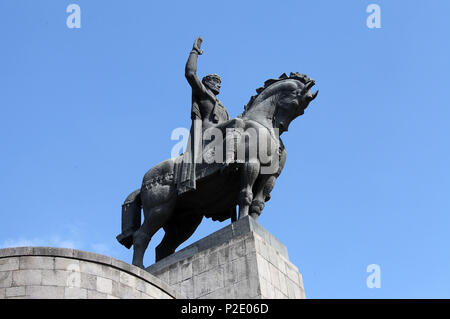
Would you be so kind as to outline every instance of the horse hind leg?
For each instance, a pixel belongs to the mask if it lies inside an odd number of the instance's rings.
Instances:
[[[193,234],[201,222],[203,215],[199,214],[200,215],[190,215],[185,218],[176,222],[172,222],[164,227],[165,233],[164,237],[160,244],[156,247],[155,252],[156,258],[156,262],[176,252],[174,251]]]
[[[144,207],[144,221],[139,230],[134,233],[133,238],[133,247],[134,245],[133,259],[132,263],[139,267],[144,268],[143,261],[145,252],[152,237],[159,229],[163,227],[165,223],[169,220],[172,215],[174,209],[175,203],[174,199],[159,205],[152,207]]]

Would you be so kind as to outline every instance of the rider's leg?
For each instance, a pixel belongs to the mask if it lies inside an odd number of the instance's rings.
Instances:
[[[241,118],[236,118],[229,121],[219,124],[218,128],[223,128],[225,131],[225,163],[228,164],[235,162],[235,155],[237,148],[239,142],[245,127],[245,123]]]

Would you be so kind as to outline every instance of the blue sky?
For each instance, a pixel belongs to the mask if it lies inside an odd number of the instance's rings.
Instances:
[[[283,138],[288,154],[286,166],[259,221],[288,247],[290,258],[303,274],[307,298],[450,298],[450,292],[450,134],[448,97],[450,78],[450,1],[172,1],[2,0],[0,4],[0,150],[0,246],[37,245],[71,247],[106,254],[130,262],[132,253],[116,242],[115,237],[120,231],[120,207],[126,196],[140,185],[143,174],[154,165],[167,158],[176,142],[170,139],[173,128],[190,126],[190,89],[184,77],[184,65],[196,36],[202,35],[204,53],[199,59],[199,76],[217,72],[222,78],[221,99],[233,117],[241,113],[243,106],[265,80],[286,73],[299,71],[315,79],[320,93],[305,114],[294,122]],[[185,246],[229,224],[205,220]],[[81,29],[68,29],[66,8],[71,2],[81,6]],[[373,2],[381,7],[381,29],[368,29],[366,7]],[[366,266],[377,263],[381,269],[381,288],[368,289]],[[146,266],[154,262],[154,248],[163,236],[159,231],[150,244],[145,261]]]

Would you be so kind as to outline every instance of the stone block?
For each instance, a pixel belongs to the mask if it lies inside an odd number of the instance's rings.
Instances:
[[[237,277],[237,269],[236,271],[237,263],[235,262],[230,262],[219,266],[224,268],[224,285],[225,287],[233,285],[238,282]]]
[[[218,266],[217,268],[206,271],[200,274],[194,279],[195,281],[194,287],[195,291],[195,298],[197,298],[208,294],[217,289],[224,287],[223,268]]]
[[[72,258],[75,250],[73,249],[64,248],[50,247],[30,247],[32,248],[32,252],[31,253],[25,252],[24,251],[22,255],[44,256],[52,256],[65,257]]]
[[[83,260],[87,260],[91,262],[95,262],[101,264],[111,265],[112,263],[112,259],[111,257],[95,253],[85,251],[77,250],[73,250],[73,257],[76,259]]]
[[[304,287],[303,278],[303,277],[299,272],[298,274],[299,286],[302,287]]]
[[[110,279],[105,278],[101,277],[97,277],[96,288],[97,291],[107,294],[112,294],[112,280]]]
[[[301,299],[302,297],[302,292],[300,287],[296,285],[294,287],[294,293],[295,299]]]
[[[42,280],[42,274],[40,270],[37,270],[32,269],[28,270],[21,270],[13,271],[12,274],[12,286],[21,286],[36,285],[40,285]]]
[[[267,298],[270,299],[275,299],[275,289],[276,289],[272,283],[268,283],[268,293]]]
[[[215,268],[219,265],[218,256],[218,252],[216,251],[212,251],[204,256],[205,266],[205,271],[208,270]]]
[[[40,286],[27,286],[26,289],[26,296],[31,299],[64,299],[65,289],[64,287],[48,286],[44,286],[38,285]]]
[[[23,256],[19,257],[20,269],[37,269],[35,270],[45,269],[49,270],[54,269],[54,258],[45,256],[46,257],[40,256]]]
[[[67,299],[87,299],[88,297],[88,292],[86,289],[75,287],[65,287],[64,294],[64,298]],[[93,299],[95,298],[90,298]]]
[[[230,260],[230,246],[226,245],[217,250],[218,260],[219,265],[223,265],[228,263]]]
[[[123,273],[127,273],[123,271],[119,271],[119,270],[107,265],[101,265],[102,272],[101,276],[105,278],[110,279],[114,281],[120,281],[120,274]],[[133,272],[132,271],[131,276],[138,276],[138,272]]]
[[[272,247],[269,246],[268,249],[268,261],[274,266],[278,268],[278,262],[280,259],[280,257],[276,250]]]
[[[286,262],[286,274],[289,279],[293,281],[296,285],[300,285],[300,281],[298,273],[298,271],[295,267],[295,266],[288,262]]]
[[[5,271],[9,271],[18,270],[19,268],[19,258],[17,257],[13,258],[0,258],[0,272]]]
[[[4,257],[6,256],[11,258],[12,256],[16,256],[15,251],[19,248],[2,248],[4,249],[0,249],[0,258]]]
[[[121,283],[118,283],[118,285],[114,287],[114,288],[109,295],[117,296],[121,299],[140,299],[142,294],[142,293],[136,290],[129,286],[125,285]]]
[[[247,253],[251,253],[256,252],[256,244],[255,239],[253,235],[253,233],[250,234],[250,235],[246,237],[244,241],[245,243],[246,254]]]
[[[80,288],[84,288],[89,290],[93,290],[97,289],[97,276],[95,275],[84,273],[80,273]]]
[[[256,276],[250,276],[250,277],[241,281],[234,285],[234,288],[235,298],[240,299],[248,299],[253,298],[261,294],[260,279]]]
[[[195,296],[194,286],[194,282],[193,278],[191,278],[181,282],[179,288],[180,289],[180,293],[186,297],[188,299],[193,299]]]
[[[279,289],[275,288],[274,297],[274,299],[286,299],[287,295],[286,297]]]
[[[269,281],[263,278],[261,278],[259,279],[260,287],[260,294],[261,298],[267,298],[266,296],[270,293],[268,292],[269,288]]]
[[[244,240],[240,240],[233,242],[233,243],[230,248],[230,260],[234,260],[244,256],[246,255],[246,251],[245,242]]]
[[[67,271],[63,270],[43,270],[41,271],[42,281],[42,285],[47,286],[58,286],[63,287],[68,286],[79,286],[79,280],[77,285],[77,281],[75,276],[73,276],[72,272]],[[70,278],[69,275],[72,275],[73,278]]]
[[[237,265],[235,269],[236,273],[236,281],[239,282],[255,274],[255,269],[257,272],[257,269],[256,254],[249,254],[251,255],[244,256],[240,258],[233,260],[233,263]]]
[[[145,288],[145,292],[143,292],[143,294],[151,296],[156,299],[161,299],[163,298],[163,294],[161,290],[152,285],[146,285]]]
[[[269,282],[271,282],[271,278],[270,273],[269,263],[262,255],[258,254],[256,256],[257,262],[257,266],[258,272],[261,278],[263,278]]]
[[[279,257],[274,265],[278,268],[279,271],[285,275],[287,273],[286,268],[286,262],[288,262],[283,256],[279,255],[277,256]]]
[[[153,274],[162,281],[168,284],[169,284],[169,272],[166,268],[165,270],[160,270],[159,272],[155,273]]]
[[[140,299],[157,299],[153,297],[153,296],[145,294],[146,293],[141,293]]]
[[[269,268],[271,280],[272,285],[275,287],[280,287],[279,271],[278,270],[272,263],[269,263]]]
[[[306,296],[305,291],[302,285],[300,288],[300,298],[302,299],[306,299]]]
[[[11,258],[15,256],[29,255],[32,254],[33,248],[34,247],[9,247],[11,248],[6,248],[0,249],[0,258],[6,257]]]
[[[0,274],[0,288],[4,288],[11,287],[12,285],[12,272],[10,271],[1,271]]]
[[[296,299],[296,290],[297,286],[296,285],[293,281],[288,278],[287,277],[286,284],[287,284],[288,296],[289,299]]]
[[[232,285],[228,286],[226,286],[221,290],[224,294],[218,299],[235,299],[239,297],[235,297],[239,294],[235,291],[235,287]]]
[[[113,267],[121,269],[123,271],[130,273],[136,273],[137,270],[139,270],[139,268],[131,264],[129,264],[123,261],[115,259],[112,259],[111,264]]]
[[[120,272],[120,276],[119,274],[120,279],[119,281],[124,284],[133,288],[137,287],[136,286],[136,282],[137,278],[136,277],[124,272]]]
[[[171,265],[169,268],[169,285],[174,285],[180,282],[181,280],[180,268],[178,262],[177,264]]]
[[[68,270],[73,271],[71,270],[76,270],[80,271],[80,261],[75,259],[55,257],[54,262],[54,269],[57,270]]]
[[[103,268],[101,264],[89,262],[87,261],[80,261],[80,272],[97,276],[102,276],[103,274]]]
[[[193,275],[195,276],[199,274],[200,274],[206,270],[206,265],[205,261],[204,256],[200,255],[198,257],[193,260]],[[170,280],[169,283],[170,285]]]
[[[285,274],[284,274],[280,272],[279,275],[279,288],[282,293],[287,296],[288,295],[287,284],[286,279],[287,281]]]
[[[225,294],[225,288],[220,288],[222,289],[218,289],[208,294],[203,296],[202,299],[223,299]]]
[[[192,267],[192,263],[188,262],[187,262],[180,265],[181,271],[181,281],[184,281],[189,279],[192,278],[193,274]]]
[[[269,252],[267,244],[264,242],[259,238],[256,240],[257,250],[257,251],[265,260],[270,261],[269,256]]]
[[[135,289],[141,292],[146,293],[146,286],[149,284],[144,281],[139,279],[136,279]]]
[[[95,290],[87,290],[87,299],[108,299],[108,295],[104,293],[99,292]]]
[[[14,287],[6,288],[5,291],[5,296],[6,298],[10,297],[14,297],[25,296],[25,287],[21,286],[23,287]]]

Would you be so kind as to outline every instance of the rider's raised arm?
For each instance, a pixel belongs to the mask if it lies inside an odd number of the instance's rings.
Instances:
[[[197,68],[197,63],[198,55],[201,55],[203,52],[200,47],[202,40],[200,37],[194,43],[193,49],[191,51],[188,58],[185,69],[185,76],[187,80],[192,88],[194,94],[202,94],[206,93],[206,89],[203,84],[199,78],[196,74]]]

